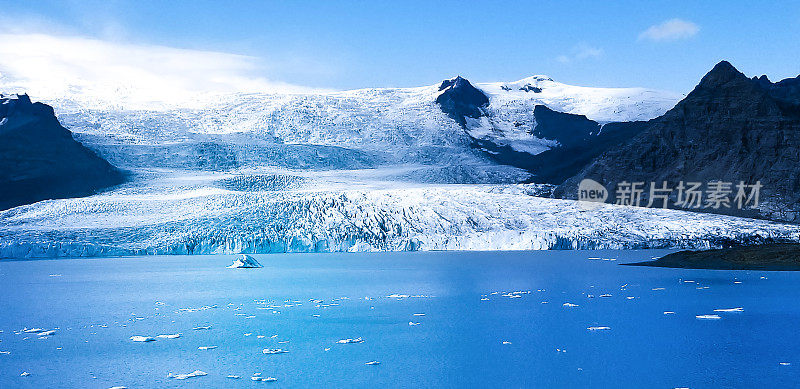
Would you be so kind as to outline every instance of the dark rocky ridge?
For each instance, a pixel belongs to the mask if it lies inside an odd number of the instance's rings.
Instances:
[[[32,103],[27,95],[20,95],[14,98],[0,96],[0,210],[48,199],[76,197],[90,195],[101,189],[122,183],[125,179],[124,174],[73,139],[71,132],[60,125],[51,106],[40,103]]]
[[[770,244],[699,251],[682,251],[666,255],[656,260],[624,265],[638,266],[702,269],[733,270],[800,270],[800,244],[793,243]]]
[[[759,179],[762,186],[759,208],[751,211],[721,210],[715,212],[795,222],[800,221],[800,83],[800,77],[772,84],[765,76],[750,79],[733,67],[730,63],[723,61],[716,65],[687,97],[662,116],[648,122],[640,133],[618,147],[612,148],[586,166],[580,173],[564,182],[555,192],[556,197],[576,198],[578,183],[584,178],[590,178],[601,183],[612,192],[618,183],[624,181],[657,182],[667,181],[672,188],[680,181],[715,181],[756,183]]]
[[[438,90],[442,92],[436,99],[436,101],[444,112],[463,127],[466,127],[466,118],[478,118],[484,115],[484,110],[489,104],[489,100],[485,94],[476,88],[467,80],[459,76],[452,79],[444,80],[441,84]]]
[[[497,143],[487,139],[471,138],[473,148],[483,151],[487,157],[499,163],[525,169],[534,175],[533,181],[538,183],[559,184],[567,178],[577,174],[586,164],[609,148],[629,139],[643,128],[643,122],[617,123],[600,124],[584,116],[559,112],[542,105],[535,105],[533,114],[536,122],[532,134],[539,138],[558,141],[559,146],[535,155],[515,150],[511,146]],[[463,128],[468,129],[467,118],[478,119],[486,115],[490,101],[484,93],[459,76],[453,79],[443,81],[439,88],[442,92],[436,100],[442,110]],[[541,92],[541,90],[528,89],[525,91]]]

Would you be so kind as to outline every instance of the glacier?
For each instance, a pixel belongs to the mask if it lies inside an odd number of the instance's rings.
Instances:
[[[574,201],[547,198],[553,186],[526,183],[532,178],[526,170],[495,163],[470,145],[470,136],[435,104],[438,88],[434,87],[367,89],[337,92],[275,93],[241,93],[200,97],[191,104],[156,104],[149,106],[127,106],[125,101],[94,100],[82,94],[46,99],[76,139],[116,166],[129,172],[132,180],[109,191],[88,197],[43,201],[0,212],[0,258],[98,257],[172,254],[218,254],[371,251],[701,248],[771,241],[800,241],[800,226],[717,215],[607,205],[587,212]],[[677,94],[634,88],[585,88],[558,83],[543,75],[512,82],[475,84],[491,99],[488,113],[502,137],[527,144],[533,154],[553,145],[533,139],[525,129],[535,125],[532,108],[541,104],[558,111],[584,115],[599,122],[648,119],[662,114],[681,98]]]

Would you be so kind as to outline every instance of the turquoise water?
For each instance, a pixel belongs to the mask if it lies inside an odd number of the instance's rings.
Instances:
[[[796,335],[800,319],[800,272],[740,272],[629,267],[617,264],[648,259],[666,251],[643,251],[460,252],[345,254],[298,254],[255,256],[265,267],[261,269],[226,269],[232,256],[185,256],[24,261],[0,261],[0,352],[0,388],[207,387],[466,387],[795,387],[800,365],[800,339]],[[143,343],[132,342],[129,337],[180,333],[182,337]],[[208,375],[179,380],[167,376],[197,370]],[[56,332],[43,338],[20,330],[35,327]],[[277,378],[277,382],[253,382],[252,374]],[[364,343],[339,344],[338,340],[361,337]],[[288,353],[265,355],[262,349],[285,349]],[[715,314],[721,319],[701,320],[695,316]],[[743,312],[713,312],[730,308],[742,308]]]

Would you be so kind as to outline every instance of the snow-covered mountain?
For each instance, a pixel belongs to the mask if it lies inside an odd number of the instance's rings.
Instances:
[[[90,197],[43,201],[0,212],[0,257],[32,257],[130,255],[139,254],[459,249],[466,250],[582,248],[690,247],[724,246],[733,242],[800,241],[798,226],[721,216],[609,206],[588,213],[573,201],[542,198],[553,186],[523,183],[531,178],[531,171],[501,163],[477,143],[476,126],[461,126],[436,100],[448,91],[437,85],[429,87],[284,94],[233,94],[218,96],[187,106],[171,105],[125,108],[120,102],[92,100],[81,94],[49,100],[63,125],[74,132],[75,138],[118,167],[130,172],[132,180],[110,191]],[[680,96],[641,89],[610,89],[571,87],[541,76],[510,83],[476,84],[488,103],[481,106],[477,121],[493,123],[488,132],[496,142],[541,142],[542,150],[527,150],[526,155],[549,152],[580,137],[564,137],[557,128],[565,119],[604,131],[612,120],[647,119],[668,110]]]

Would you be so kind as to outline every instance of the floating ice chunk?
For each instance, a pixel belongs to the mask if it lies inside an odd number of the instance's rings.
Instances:
[[[198,347],[198,350],[208,350],[215,349],[219,346],[202,346]]]
[[[576,304],[575,304],[567,302],[567,303],[562,304],[563,307],[577,307],[580,305]]]
[[[41,337],[50,336],[55,334],[55,330],[51,330],[47,331],[43,331],[38,333],[37,335]]]
[[[362,343],[365,341],[360,337],[356,338],[350,338],[338,340],[337,343],[342,344],[361,343]]]
[[[636,298],[637,297],[631,296],[627,296],[626,299],[628,300],[632,300]]]
[[[228,268],[262,268],[263,266],[256,260],[252,256],[244,254],[240,254],[233,262]]]
[[[718,320],[722,318],[718,315],[710,314],[706,315],[696,315],[696,319],[703,320]]]
[[[483,297],[485,298],[481,298],[481,301],[487,301],[491,300],[487,297]]]
[[[237,375],[229,375],[227,376],[226,377],[226,378],[231,379],[240,379],[241,377]]]
[[[656,288],[652,288],[653,291],[659,291],[664,290],[666,289],[662,287],[658,287]]]
[[[262,350],[262,353],[265,354],[269,355],[278,354],[288,353],[288,350],[280,349],[281,348],[273,349],[267,348]]]
[[[158,338],[173,339],[180,338],[181,336],[180,332],[175,334],[162,334],[157,336]]]
[[[0,351],[0,355],[9,355],[12,353],[9,351]]]
[[[59,274],[50,274],[49,277],[60,277],[63,275]]]
[[[588,327],[587,330],[591,331],[595,331],[610,330],[611,328],[607,326],[596,326],[592,327]]]
[[[155,338],[147,336],[141,336],[137,335],[135,336],[131,336],[130,339],[131,341],[138,342],[151,342],[156,340]]]
[[[378,365],[381,363],[378,361],[373,360],[373,361],[366,362],[365,365]]]
[[[789,366],[792,364],[788,362],[780,362],[779,365],[784,366]]]
[[[666,315],[675,314],[675,312],[671,311],[664,311],[663,314]]]
[[[22,332],[27,333],[36,333],[41,332],[46,330],[42,328],[35,328],[27,329],[29,328],[24,328],[22,331]]]
[[[19,375],[22,377],[26,377],[30,376],[30,373],[29,373],[25,371],[24,371]]]
[[[716,309],[715,308],[714,312],[723,312],[727,313],[732,312],[742,312],[745,310],[741,307],[737,307],[735,308]]]
[[[420,322],[415,322],[409,321],[408,324],[410,326],[417,326],[421,324]]]
[[[414,313],[413,316],[424,316],[427,314],[423,313]]]
[[[586,259],[591,260],[599,260],[602,258],[598,257],[589,257]]]
[[[208,325],[210,326],[201,326],[193,328],[193,330],[208,330],[212,328],[212,326]]]
[[[127,389],[127,387],[123,386],[116,386],[109,388],[110,389]],[[92,377],[95,378],[97,377]]]
[[[189,378],[205,376],[207,375],[207,373],[199,370],[192,371],[194,372],[183,374],[177,374],[169,373],[167,377],[172,378],[179,380],[184,380]]]
[[[501,343],[504,345],[510,345],[513,344],[509,341],[502,341]]]
[[[254,381],[267,382],[276,382],[277,380],[277,378],[271,377],[266,377],[254,376],[250,379]]]
[[[599,297],[603,298],[612,297],[612,294],[601,294]]]

